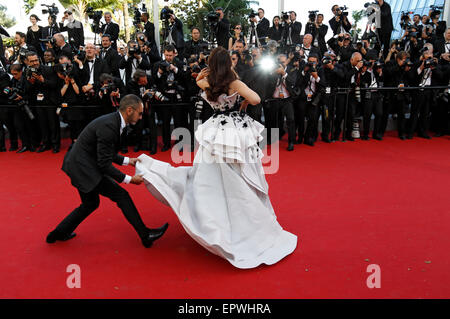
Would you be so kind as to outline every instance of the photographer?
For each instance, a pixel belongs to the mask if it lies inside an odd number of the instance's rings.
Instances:
[[[332,139],[336,141],[339,140],[342,123],[346,115],[346,118],[344,128],[344,140],[353,141],[352,132],[352,123],[355,116],[357,103],[356,88],[360,86],[361,74],[361,70],[363,66],[363,62],[362,55],[356,51],[351,57],[350,60],[345,62],[340,65],[342,77],[339,83],[339,88],[354,88],[348,96],[347,110],[346,111],[345,95],[343,99],[337,99],[336,110],[336,115],[334,125],[333,123],[334,130]]]
[[[111,44],[110,45],[113,50],[117,52],[117,41],[119,37],[120,30],[119,25],[113,22],[112,21],[112,14],[109,12],[105,12],[104,15],[105,24],[102,25],[100,31],[100,36],[103,42],[103,36],[105,35],[109,35],[110,40]]]
[[[174,128],[183,127],[187,128],[187,112],[186,107],[174,105],[182,100],[183,88],[180,84],[181,84],[184,78],[183,71],[183,63],[175,58],[176,50],[173,45],[167,45],[164,49],[164,56],[165,60],[155,64],[153,72],[153,82],[156,84],[158,91],[162,93],[168,100],[169,105],[165,105],[161,101],[157,107],[158,119],[162,119],[162,128],[163,146],[162,151],[168,151],[171,147],[171,136],[170,123],[173,116],[174,122]]]
[[[140,150],[150,150],[150,154],[156,154],[157,150],[157,130],[155,114],[156,115],[154,104],[155,92],[152,88],[152,78],[148,76],[144,70],[137,69],[131,80],[126,84],[126,94],[133,94],[142,98],[144,105],[144,113],[141,120],[140,120],[133,126],[133,130],[136,139],[135,143],[134,152],[138,152]],[[144,131],[149,133],[149,145],[144,145]],[[126,140],[124,140],[125,145],[127,145],[130,135],[128,135]]]
[[[411,28],[410,31],[406,30],[403,39],[403,41],[401,45],[402,46],[404,51],[408,53],[410,56],[411,61],[416,62],[418,61],[421,55],[420,51],[422,50],[423,46],[423,41],[418,39],[418,35],[419,35],[415,28]]]
[[[285,45],[290,46],[298,44],[302,43],[301,42],[301,36],[302,24],[296,20],[297,14],[293,11],[289,11],[289,15],[287,18],[284,22],[285,24],[283,32],[282,41]],[[283,17],[286,18],[286,16]]]
[[[183,32],[183,23],[173,14],[169,14],[169,24],[170,22],[167,43],[174,45],[176,49],[178,54],[183,57],[184,52],[183,54],[185,44]]]
[[[65,122],[69,123],[70,133],[70,137],[72,141],[72,145],[76,141],[79,135],[87,123],[88,118],[85,114],[86,111],[80,108],[73,108],[73,106],[79,105],[79,96],[81,92],[81,86],[79,76],[77,72],[69,58],[64,56],[60,56],[59,63],[54,67],[58,78],[56,84],[56,88],[60,94],[60,99],[58,104],[61,108],[61,115]]]
[[[120,98],[126,95],[126,88],[120,78],[119,78],[107,73],[102,73],[99,78],[100,84],[99,95],[100,99],[100,103],[102,107],[102,114],[106,114],[117,111],[118,106],[120,102]]]
[[[139,24],[138,27],[141,31],[143,31],[149,42],[154,43],[155,43],[155,29],[154,24],[149,21],[149,15],[147,12],[143,12],[141,16],[141,22],[144,24]]]
[[[386,98],[387,101],[383,104],[383,114],[381,127],[379,135],[383,136],[386,129],[389,115],[392,109],[397,114],[397,119],[398,135],[401,140],[406,140],[405,115],[409,101],[409,97],[405,91],[400,88],[408,86],[413,82],[413,74],[411,71],[413,64],[409,59],[409,55],[404,51],[400,51],[396,56],[395,60],[391,60],[385,64],[383,71],[385,84],[386,87],[397,87],[401,89],[397,91],[391,91],[387,93]]]
[[[122,58],[119,64],[119,69],[125,69],[125,80],[126,78],[125,84],[130,81],[134,73],[137,69],[146,70],[150,70],[150,65],[147,59],[144,59],[137,42],[135,41],[129,41],[127,47],[126,54]],[[103,73],[108,73],[107,71]]]
[[[306,24],[305,31],[305,35],[309,33],[313,36],[312,44],[320,49],[320,57],[327,51],[327,46],[325,41],[325,37],[328,31],[328,26],[323,24],[323,14],[318,14],[317,15],[310,14],[310,21]]]
[[[43,65],[47,66],[52,67],[55,65],[56,58],[55,53],[53,49],[48,49],[44,51],[43,58]]]
[[[38,56],[35,52],[27,52],[26,84],[26,90],[30,106],[35,106],[37,112],[40,130],[42,135],[41,139],[42,143],[37,152],[41,152],[52,149],[54,153],[59,152],[60,146],[60,126],[58,117],[56,111],[56,106],[58,102],[58,93],[56,89],[56,84],[57,78],[53,68],[41,65]]]
[[[384,49],[383,50],[383,56],[385,59],[389,51],[388,49],[390,44],[390,40],[393,29],[393,25],[392,18],[391,9],[390,5],[382,0],[376,0],[379,6],[381,11],[381,25],[377,27],[377,31],[380,39],[381,45]]]
[[[362,98],[363,118],[363,133],[360,140],[369,140],[369,135],[371,119],[372,114],[374,114],[374,127],[372,135],[373,139],[381,140],[382,138],[380,134],[383,109],[383,93],[375,89],[382,87],[384,82],[383,75],[383,66],[380,62],[376,62],[377,58],[376,54],[369,52],[366,57],[367,60],[363,66],[361,78],[361,87],[366,88],[372,88],[375,90],[369,90],[361,91]]]
[[[216,9],[216,13],[219,17],[216,32],[217,45],[226,48],[228,48],[229,33],[230,27],[230,23],[228,19],[224,18],[224,13],[223,8],[220,7]]]
[[[140,51],[143,58],[147,61],[149,65],[152,65],[157,62],[161,60],[161,57],[155,42],[149,42],[145,34],[141,32],[140,32],[136,34],[137,38],[137,42],[139,46]],[[151,73],[151,68],[147,70],[146,71],[149,76]]]
[[[295,122],[293,100],[296,96],[294,90],[298,77],[299,61],[297,60],[294,68],[289,69],[287,56],[281,53],[277,58],[277,63],[274,72],[270,75],[271,81],[269,88],[267,90],[270,94],[267,104],[264,110],[267,132],[267,143],[271,145],[274,141],[271,134],[272,129],[277,128],[282,130],[284,126],[284,118],[286,118],[286,123],[288,130],[288,151],[294,151],[295,135]],[[281,139],[281,135],[280,133],[279,139]]]
[[[51,15],[49,15],[48,18],[48,26],[43,27],[42,32],[42,39],[45,40],[49,40],[47,41],[45,42],[48,43],[48,41],[53,38],[54,35],[61,32],[57,24],[55,23],[54,18],[56,18]]]
[[[334,35],[345,33],[349,33],[351,29],[352,26],[348,19],[348,12],[344,12],[342,11],[348,9],[344,6],[345,7],[339,7],[339,5],[334,5],[331,10],[334,16],[334,18],[330,19],[329,22],[330,27],[332,30]]]
[[[38,125],[35,120],[35,114],[32,113],[28,105],[28,98],[25,91],[26,83],[26,79],[23,73],[22,68],[19,64],[12,64],[10,71],[12,78],[8,86],[3,88],[2,92],[8,99],[8,103],[18,105],[14,110],[14,125],[16,128],[21,141],[21,147],[16,153],[22,153],[27,151],[34,152],[35,150],[35,146],[39,145],[39,132]]]
[[[320,49],[312,45],[313,40],[313,36],[310,34],[305,34],[303,38],[303,43],[301,49],[301,55],[304,55],[306,60],[308,59],[309,55],[316,55],[320,60],[321,56]]]
[[[426,25],[423,30],[423,37],[428,43],[435,44],[436,40],[441,40],[443,39],[443,35],[445,31],[447,28],[446,22],[444,21],[439,21],[441,12],[438,10],[432,7],[432,8],[429,13],[430,21],[427,22]]]
[[[26,36],[24,33],[20,32],[16,32],[14,40],[15,40],[16,47],[13,49],[15,50],[13,55],[10,59],[11,64],[13,63],[17,64],[21,64],[23,67],[25,63],[26,52],[32,51],[36,52],[36,49],[26,43]],[[16,49],[17,46],[17,51]]]
[[[325,88],[325,94],[322,112],[322,127],[321,138],[323,142],[330,143],[330,139],[331,125],[334,119],[334,115],[336,114],[336,107],[337,103],[344,104],[345,102],[345,96],[337,94],[336,92],[342,78],[344,78],[343,72],[337,63],[336,55],[331,52],[326,52],[322,60],[322,64],[320,67],[323,81],[327,84]]]
[[[408,139],[412,139],[418,125],[418,136],[427,139],[431,138],[428,134],[429,122],[431,106],[432,103],[435,98],[435,94],[434,90],[428,90],[420,89],[412,93],[411,113],[410,117],[411,119],[411,123],[407,137]],[[414,74],[414,79],[413,86],[423,87],[437,86],[439,82],[439,78],[443,77],[437,68],[438,64],[438,59],[433,56],[433,49],[430,43],[427,47],[431,47],[424,51],[419,60],[412,69],[412,73]]]
[[[58,59],[62,56],[65,56],[72,60],[73,58],[73,48],[67,43],[66,42],[64,36],[60,33],[53,35],[53,37],[55,46],[54,51],[55,49],[56,59]]]
[[[264,9],[260,8],[258,10],[258,16],[259,20],[257,22],[256,20],[256,16],[249,20],[256,24],[256,30],[258,37],[258,38],[260,45],[265,45],[266,43],[266,37],[267,39],[269,33],[270,23],[268,19],[264,17],[265,13]]]
[[[323,74],[324,70],[322,68],[318,68],[319,57],[315,54],[310,54],[307,61],[299,75],[298,86],[300,89],[300,95],[299,102],[300,114],[305,114],[307,118],[307,125],[304,137],[304,144],[311,146],[314,146],[318,133],[318,123],[323,103],[323,91],[326,87],[325,78]],[[301,141],[302,135],[302,131],[299,131],[299,141]],[[304,117],[300,117],[297,121],[304,122]]]
[[[76,51],[80,46],[84,46],[84,35],[83,24],[79,21],[75,20],[71,11],[66,9],[62,18],[62,22],[60,23],[59,28],[61,32],[68,31],[68,42]]]
[[[204,51],[208,49],[208,43],[205,41],[201,39],[201,36],[200,29],[194,26],[191,30],[191,40],[185,42],[184,58],[188,59],[194,56],[198,58],[199,54]]]
[[[435,52],[438,53],[442,58],[442,55],[450,53],[450,27],[448,28],[447,28],[444,34],[444,38],[443,39],[439,39],[435,41],[434,48]]]
[[[18,148],[18,136],[16,128],[14,121],[16,110],[13,108],[0,108],[0,152],[6,152],[5,141],[5,135],[4,125],[8,130],[10,142],[10,147],[9,151],[16,151]],[[9,96],[4,92],[6,88],[6,93],[9,93],[10,77],[8,73],[3,70],[0,70],[0,105],[5,105],[10,103]]]
[[[330,47],[335,53],[339,62],[342,63],[349,61],[353,53],[357,51],[351,44],[351,40],[350,35],[345,33],[346,34],[340,34],[336,37],[331,38],[328,40],[328,44]]]

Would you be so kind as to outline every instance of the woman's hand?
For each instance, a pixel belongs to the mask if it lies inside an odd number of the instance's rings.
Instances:
[[[247,107],[249,103],[247,100],[244,100],[241,104],[239,111],[246,111]]]
[[[209,75],[209,69],[207,68],[203,68],[205,69],[202,69],[200,73],[198,75],[196,79],[196,81],[199,81],[203,79]]]

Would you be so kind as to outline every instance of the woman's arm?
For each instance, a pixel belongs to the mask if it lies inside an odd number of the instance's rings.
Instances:
[[[239,80],[235,80],[230,84],[230,88],[234,91],[235,91],[247,101],[248,101],[248,104],[255,105],[259,104],[261,101],[261,99],[257,93],[252,90],[243,82]]]
[[[231,36],[229,39],[229,46],[228,44],[229,49],[227,50],[231,51],[232,49],[233,38]]]

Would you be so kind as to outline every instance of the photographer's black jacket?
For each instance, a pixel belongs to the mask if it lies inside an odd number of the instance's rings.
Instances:
[[[294,23],[286,24],[283,31],[283,36],[282,34],[283,41],[287,41],[287,40],[289,36],[289,30],[291,30],[290,34],[293,44],[300,44],[301,42],[301,35],[302,25],[300,22],[296,21]]]
[[[25,86],[25,91],[28,98],[29,104],[33,106],[40,105],[54,105],[56,106],[59,101],[60,92],[57,91],[57,76],[55,72],[53,67],[51,67],[40,65],[39,69],[39,73],[43,76],[45,82],[41,83],[37,79],[33,85],[27,78]],[[44,97],[43,101],[37,101],[38,95],[43,93]],[[26,70],[24,74],[26,77]]]
[[[217,42],[218,46],[221,46],[228,50],[228,47],[230,23],[226,18],[225,18],[222,19],[222,20],[218,22],[217,29],[217,35],[216,33]]]
[[[305,89],[310,85],[311,81],[311,73],[309,72],[304,72],[304,70],[298,72],[298,79],[297,86],[300,90],[300,97],[302,98],[306,98],[306,96]],[[322,68],[318,68],[317,72],[319,79],[318,83],[316,80],[315,85],[316,85],[314,93],[313,98],[319,94],[321,92],[322,92],[327,85],[326,81],[326,77],[324,76],[324,72]]]
[[[125,69],[126,78],[127,80],[131,79],[132,72],[133,68],[133,63],[136,64],[136,68],[139,69],[146,70],[150,70],[151,67],[148,59],[143,57],[145,57],[144,53],[140,53],[142,58],[141,62],[140,62],[134,57],[129,57],[129,55],[126,59],[125,56],[122,57],[119,64],[119,69]]]
[[[174,74],[174,81],[177,81],[179,85],[183,85],[184,77],[185,77],[183,67],[183,63],[177,59],[174,59],[173,63],[170,63],[174,65],[179,69],[177,73],[168,72],[164,72],[159,78],[158,74],[158,70],[161,63],[165,62],[166,61],[161,61],[155,64],[152,71],[152,75],[153,81],[151,82],[155,83],[159,91],[163,93],[167,92],[168,88],[168,84],[167,82],[169,74]]]
[[[86,60],[83,64],[83,68],[80,72],[79,77],[80,75],[80,80],[81,86],[86,86],[89,82],[90,78],[90,72],[93,72],[94,78],[94,83],[93,85],[95,92],[98,92],[100,85],[99,79],[101,74],[106,73],[110,73],[110,69],[106,63],[106,62],[98,58],[97,57],[94,61],[93,69],[89,69],[89,62]]]
[[[200,53],[205,51],[208,47],[208,42],[201,40],[197,41],[189,40],[190,41],[186,41],[184,51],[184,56],[187,60],[188,59],[193,55],[197,55],[197,57]]]
[[[119,37],[120,29],[119,25],[115,23],[112,22],[108,24],[103,24],[100,29],[100,33],[110,35],[112,43],[116,45],[116,43]],[[113,47],[117,48],[117,47],[113,45]]]
[[[259,21],[256,27],[256,29],[258,36],[259,39],[265,39],[268,35],[269,33],[270,23],[268,19],[264,17],[264,18]]]
[[[79,49],[80,46],[84,46],[84,32],[82,23],[80,21],[74,20],[73,23],[69,23],[66,27],[63,23],[60,23],[59,27],[61,32],[67,31],[68,33],[68,38],[69,42],[74,48],[75,49]]]
[[[350,31],[352,26],[347,17],[347,24],[345,24],[342,20],[342,19],[338,22],[337,20],[336,22],[336,17],[331,18],[329,21],[330,28],[333,30],[334,35],[339,34],[341,29],[340,30],[341,23],[343,28],[348,34]]]

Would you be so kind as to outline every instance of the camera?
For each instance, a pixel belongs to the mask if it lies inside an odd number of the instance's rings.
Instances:
[[[133,59],[135,54],[139,54],[140,52],[138,47],[136,46],[131,46],[128,48],[128,52],[129,56],[133,57]]]
[[[160,19],[163,20],[169,20],[171,15],[173,15],[174,14],[173,9],[172,11],[169,7],[165,6],[161,11],[160,15]]]
[[[201,67],[199,65],[195,64],[191,67],[193,68],[190,68],[192,74],[193,73],[200,73],[201,71]]]
[[[3,92],[7,97],[8,95],[8,101],[11,105],[14,101],[18,96],[24,96],[24,92],[20,89],[22,88],[14,87],[15,88],[6,87],[3,91]],[[28,102],[23,99],[19,101],[15,104],[20,108],[22,108],[30,119],[30,120],[34,120],[35,118],[28,105]]]
[[[322,62],[322,66],[323,65],[331,64],[333,61],[332,57],[328,56],[324,56],[322,59],[321,64]]]
[[[99,33],[100,31],[100,21],[103,15],[103,11],[96,11],[92,8],[94,7],[88,7],[86,10],[86,12],[89,18],[93,20],[92,29],[93,32],[95,33]]]
[[[437,66],[437,62],[433,59],[435,58],[427,58],[424,62],[424,68],[428,68],[435,67]]]
[[[78,58],[80,61],[84,61],[86,58],[86,52],[83,50],[79,50],[75,52],[75,54]]]
[[[311,23],[314,23],[316,19],[317,14],[319,11],[320,10],[316,10],[312,11],[308,11],[309,15],[308,17]]]
[[[100,88],[100,92],[104,95],[108,95],[107,94],[112,92],[118,89],[114,82],[109,82],[108,84]]]
[[[43,6],[47,8],[48,9],[42,9],[42,14],[48,14],[52,17],[56,17],[59,12],[59,9],[55,6],[54,2],[52,5],[41,4],[41,6]]]
[[[171,72],[170,71],[170,63],[169,63],[166,61],[162,61],[161,63],[160,61],[159,68],[165,73]]]
[[[254,13],[256,12],[252,10],[250,14],[249,15],[248,19],[252,22],[254,22],[250,20],[254,19],[257,15],[257,13]]]
[[[373,65],[373,69],[376,70],[382,68],[383,68],[384,64],[383,62],[379,61],[375,61],[375,63]]]
[[[71,64],[66,63],[62,63],[61,66],[61,70],[64,75],[69,77],[73,77],[73,65]]]
[[[348,12],[344,10],[348,10],[348,7],[344,5],[343,7],[339,7],[338,9],[339,13],[340,11],[339,16],[341,16],[341,18],[348,16]]]
[[[317,72],[316,65],[316,63],[312,62],[308,62],[305,64],[305,68],[308,67],[308,70],[304,72],[307,73]]]
[[[38,75],[41,75],[40,69],[38,68],[31,67],[27,67],[25,71],[26,78],[28,79],[32,78],[32,74],[34,73]]]
[[[288,12],[282,12],[281,17],[282,15],[282,20],[286,21],[284,20],[289,20],[290,16]]]

